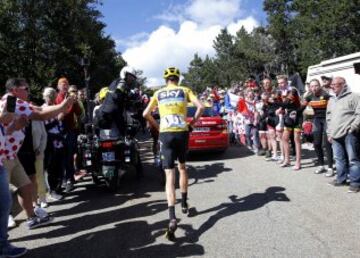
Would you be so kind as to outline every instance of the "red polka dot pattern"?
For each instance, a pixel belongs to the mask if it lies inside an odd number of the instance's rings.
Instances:
[[[7,159],[12,159],[16,158],[18,150],[19,150],[23,143],[24,137],[25,137],[24,130],[20,130],[15,132],[11,135],[9,136],[0,135],[0,147],[2,147],[2,149],[0,149],[0,165],[2,164],[2,160]],[[17,101],[17,105],[15,111],[17,116],[24,116],[28,117],[32,114],[32,110],[28,102],[18,99]],[[7,95],[8,94],[4,95],[0,102],[0,107],[4,106],[5,108],[6,98],[7,100]],[[5,130],[6,130],[9,125],[8,124],[4,124]]]

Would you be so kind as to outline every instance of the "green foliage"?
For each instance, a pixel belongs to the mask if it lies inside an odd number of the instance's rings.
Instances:
[[[32,93],[38,94],[44,86],[55,85],[59,76],[67,76],[71,84],[75,84],[81,87],[84,86],[84,73],[79,61],[85,55],[89,56],[90,64],[89,70],[91,77],[90,84],[93,92],[110,83],[118,75],[120,68],[126,64],[120,54],[116,52],[114,40],[104,34],[103,30],[106,25],[100,21],[101,14],[95,7],[99,2],[95,0],[14,0],[0,0],[0,60],[0,86],[10,77],[25,77],[31,84]]]
[[[276,71],[277,65],[275,64],[274,41],[270,35],[263,28],[259,28],[249,33],[242,27],[234,38],[224,28],[214,42],[214,47],[217,55],[213,58],[206,57],[204,61],[196,54],[191,62],[187,73],[184,74],[185,82],[193,87],[197,92],[202,91],[207,87],[216,85],[223,87],[229,87],[233,84],[242,81],[250,75],[264,72],[271,73]]]
[[[294,38],[294,44],[298,46],[296,53],[298,60],[298,70],[305,74],[308,66],[317,63],[324,59],[328,59],[348,54],[359,51],[360,47],[360,29],[359,25],[360,13],[360,1],[356,0],[347,0],[331,1],[327,0],[315,1],[314,0],[308,1],[294,0],[292,4],[292,10],[296,14],[292,21],[292,27],[298,36]]]
[[[196,54],[193,59],[185,76],[185,81],[199,91],[214,84],[224,87],[229,87],[232,83],[242,81],[251,75],[293,74],[298,71],[304,79],[305,78],[308,66],[316,64],[323,60],[349,54],[360,51],[360,0],[341,0],[337,1],[323,0],[264,0],[263,7],[268,16],[268,24],[264,27],[258,27],[249,33],[243,27],[238,31],[235,37],[229,34],[225,28],[221,31],[214,41],[215,57],[203,60]]]

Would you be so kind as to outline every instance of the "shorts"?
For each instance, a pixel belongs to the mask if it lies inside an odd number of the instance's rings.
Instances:
[[[5,168],[8,175],[8,179],[9,183],[13,185],[17,188],[20,188],[26,185],[31,183],[31,182],[23,167],[18,158],[16,158],[12,160],[5,160],[3,161],[4,165],[4,169]]]
[[[177,159],[179,163],[185,163],[188,147],[189,134],[186,130],[186,132],[161,132],[159,136],[160,148],[162,163],[163,169],[171,169],[175,168],[175,160]]]
[[[297,132],[301,132],[301,130],[302,130],[300,125],[296,125],[292,127],[287,127],[285,126],[284,130],[292,132],[291,131]]]
[[[267,124],[265,120],[260,120],[259,123],[258,128],[259,132],[266,132],[267,130]]]
[[[34,154],[35,153],[23,153],[19,152],[17,156],[18,156],[18,159],[22,165],[25,171],[28,176],[31,176],[36,174],[35,163],[36,158]]]

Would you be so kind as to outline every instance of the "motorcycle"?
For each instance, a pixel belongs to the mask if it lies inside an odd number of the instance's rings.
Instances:
[[[111,130],[105,129],[101,129],[98,134],[94,133],[91,137],[88,133],[87,137],[82,136],[78,138],[80,144],[78,145],[82,148],[83,166],[91,173],[94,184],[99,184],[104,180],[106,184],[111,191],[116,191],[124,174],[134,170],[138,178],[142,177],[143,169],[140,157],[139,149],[137,140],[135,139],[136,129],[133,124],[127,127],[126,133],[124,137],[116,136],[111,135]]]
[[[91,174],[93,181],[97,185],[101,183],[101,182],[98,177],[94,176],[93,170],[94,171],[96,166],[97,146],[96,147],[97,142],[97,138],[96,134],[93,133],[93,124],[89,124],[85,126],[85,128],[86,134],[81,134],[79,135],[77,140],[78,146],[78,151],[81,158],[81,164],[82,168],[89,172]]]
[[[98,158],[100,166],[100,169],[98,170],[104,178],[107,185],[112,191],[116,191],[118,188],[121,179],[124,174],[134,169],[138,177],[142,177],[142,165],[138,148],[137,143],[134,138],[129,137],[127,134],[123,139],[111,137],[106,136],[107,134],[106,130],[100,130],[100,137],[98,143],[98,148],[100,156]]]

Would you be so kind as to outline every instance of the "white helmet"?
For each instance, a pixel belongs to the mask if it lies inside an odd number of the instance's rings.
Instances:
[[[120,72],[120,78],[123,80],[125,80],[126,76],[126,74],[130,74],[134,76],[136,79],[137,75],[136,77],[136,71],[133,67],[127,66],[126,66],[122,68]]]

